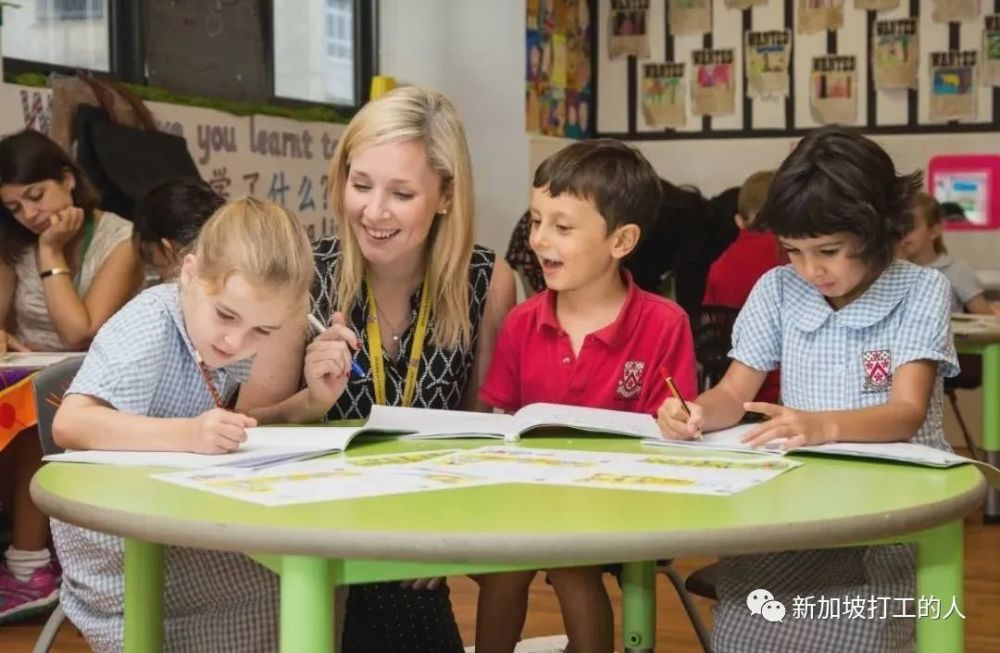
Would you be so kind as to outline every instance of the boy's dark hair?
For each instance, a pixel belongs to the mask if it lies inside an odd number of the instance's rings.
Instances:
[[[768,197],[752,227],[756,230],[770,230],[778,237],[816,237],[841,232],[855,234],[862,242],[859,258],[877,267],[884,267],[892,261],[896,244],[912,227],[912,210],[914,196],[921,186],[922,175],[918,172],[908,175],[898,175],[891,158],[881,147],[855,130],[841,126],[827,126],[815,130],[806,135],[780,166],[773,180]]]
[[[157,243],[164,238],[171,240],[186,248],[194,242],[204,224],[225,201],[203,181],[196,178],[176,178],[161,183],[145,194],[136,204],[134,219],[134,239],[140,245]]]
[[[47,180],[62,182],[66,172],[73,173],[75,186],[71,194],[74,206],[83,210],[88,216],[99,206],[100,196],[82,170],[60,146],[46,136],[36,131],[26,129],[0,139],[0,186],[8,184],[21,185],[32,184]],[[6,208],[0,206],[0,260],[8,264],[13,264],[26,246],[34,242],[38,237],[15,219]]]
[[[573,143],[544,160],[535,172],[533,188],[546,188],[552,198],[566,193],[576,198],[592,202],[606,222],[609,233],[622,225],[637,224],[644,236],[656,219],[661,205],[660,179],[650,163],[639,151],[619,141],[611,139],[592,139]]]

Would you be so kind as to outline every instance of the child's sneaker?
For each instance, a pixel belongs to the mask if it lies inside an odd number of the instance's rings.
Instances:
[[[50,609],[58,602],[60,577],[56,572],[53,565],[49,564],[35,570],[27,581],[20,581],[4,567],[0,569],[0,624],[18,620]]]

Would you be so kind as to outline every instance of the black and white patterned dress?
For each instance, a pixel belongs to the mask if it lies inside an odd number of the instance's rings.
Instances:
[[[344,653],[452,653],[464,651],[454,618],[446,584],[435,591],[404,589],[397,582],[352,586],[349,595],[343,646]],[[476,347],[496,255],[490,249],[475,246],[468,271],[469,313],[473,336],[469,348],[441,349],[431,343],[434,326],[433,308],[421,360],[413,407],[459,410],[467,386],[473,374]],[[362,377],[352,376],[343,394],[326,416],[331,420],[367,418],[374,403],[374,390],[366,325],[367,321],[366,288],[361,286],[355,304],[344,318],[360,339],[361,347],[354,358],[366,372]],[[328,325],[334,309],[335,279],[334,272],[341,256],[338,238],[326,238],[313,244],[318,275],[311,294],[311,313]],[[383,352],[386,375],[386,398],[391,405],[400,405],[406,370],[406,355],[394,358]],[[414,322],[420,299],[420,289],[411,298],[411,324],[401,336],[400,352],[409,352],[414,334]]]

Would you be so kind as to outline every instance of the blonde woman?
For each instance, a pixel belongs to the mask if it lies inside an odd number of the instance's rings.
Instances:
[[[500,323],[515,301],[513,271],[489,249],[474,245],[474,215],[471,168],[464,130],[453,105],[439,93],[413,86],[394,90],[365,106],[348,125],[334,154],[330,170],[332,206],[337,219],[337,236],[314,243],[317,278],[312,290],[312,314],[331,328],[308,346],[294,333],[285,334],[287,347],[272,347],[259,355],[244,398],[254,405],[268,405],[299,385],[304,353],[309,374],[323,377],[308,379],[314,388],[302,390],[260,418],[293,422],[367,417],[374,403],[445,409],[481,409],[477,391],[487,369]],[[394,582],[350,588],[343,651],[463,651],[445,585],[432,581],[404,586]],[[364,374],[351,373],[352,357]]]

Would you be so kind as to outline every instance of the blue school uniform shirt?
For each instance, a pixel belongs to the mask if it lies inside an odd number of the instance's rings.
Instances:
[[[937,363],[937,375],[924,422],[910,441],[948,450],[942,427],[942,378],[958,374],[957,359],[950,331],[950,286],[938,271],[899,261],[892,263],[862,295],[838,311],[832,309],[818,290],[801,278],[790,265],[773,269],[760,279],[734,325],[732,358],[762,372],[780,368],[782,404],[801,410],[854,410],[887,403],[895,373],[902,365],[923,359]],[[915,559],[912,545],[889,545],[794,551],[721,558],[718,597],[711,648],[718,653],[750,651],[788,651],[897,653],[914,649],[914,619],[786,619],[779,625],[750,615],[745,603],[749,593],[761,587],[768,590],[790,610],[795,596],[843,600],[847,597],[915,597]]]
[[[186,332],[177,284],[164,284],[142,292],[101,327],[85,360],[67,393],[88,395],[103,400],[119,411],[154,417],[191,418],[216,406],[196,361],[195,350]],[[211,650],[263,653],[277,649],[277,583],[275,575],[240,554],[169,546],[165,550],[165,651]],[[95,651],[121,651],[124,605],[122,539],[52,519],[52,534],[63,569],[61,604],[70,620],[79,628]],[[252,361],[244,360],[209,372],[224,402],[248,376]]]
[[[942,423],[942,378],[958,374],[957,356],[950,328],[950,284],[938,271],[897,260],[858,298],[839,310],[833,310],[819,291],[788,266],[776,268],[760,279],[735,323],[730,357],[760,371],[782,370],[781,397],[783,405],[807,411],[852,410],[881,405],[888,400],[895,371],[904,364],[920,360],[936,362],[939,370],[925,421],[910,441],[946,449]]]

